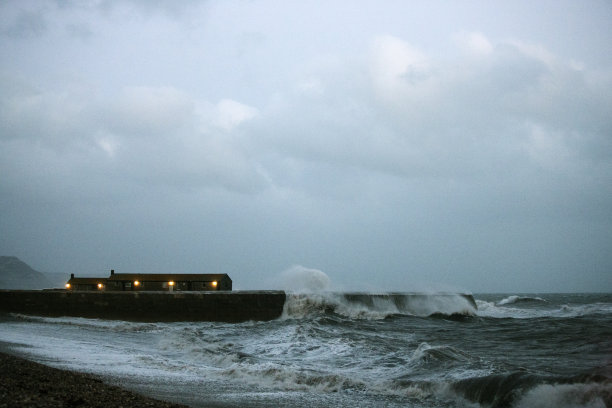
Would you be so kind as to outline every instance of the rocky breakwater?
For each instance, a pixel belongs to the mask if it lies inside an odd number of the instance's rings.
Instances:
[[[9,313],[18,313],[43,316],[66,316],[151,322],[160,321],[166,322],[175,321],[217,321],[222,322],[263,321],[276,319],[281,316],[286,297],[284,291],[243,291],[221,292],[91,292],[0,290],[0,312]]]

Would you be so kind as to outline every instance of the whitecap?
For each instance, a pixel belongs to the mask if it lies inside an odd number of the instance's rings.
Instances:
[[[528,391],[515,405],[518,408],[607,408],[606,401],[612,401],[612,388],[610,383],[605,384],[542,384]]]

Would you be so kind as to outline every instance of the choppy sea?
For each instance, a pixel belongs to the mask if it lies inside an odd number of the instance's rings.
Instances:
[[[52,366],[100,375],[109,381],[156,397],[196,406],[269,407],[612,407],[612,294],[475,294],[477,309],[461,296],[423,296],[417,304],[398,297],[363,295],[351,298],[339,293],[312,293],[308,294],[288,294],[282,318],[273,321],[232,324],[204,322],[144,323],[77,318],[47,318],[19,315],[0,316],[0,341],[8,343],[13,352]]]

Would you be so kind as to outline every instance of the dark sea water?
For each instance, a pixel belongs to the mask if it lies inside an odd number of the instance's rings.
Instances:
[[[294,407],[612,407],[612,294],[475,294],[477,310],[464,297],[453,295],[368,295],[350,296],[334,293],[288,295],[283,318],[274,321],[233,324],[203,322],[163,323],[139,323],[77,318],[45,318],[17,315],[3,316],[0,322],[0,341],[11,343],[13,351],[49,365],[102,375],[112,382],[158,397],[197,406]]]

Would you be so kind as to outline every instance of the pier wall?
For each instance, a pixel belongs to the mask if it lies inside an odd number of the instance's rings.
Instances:
[[[0,290],[0,312],[11,313],[18,313],[53,317],[66,316],[151,322],[196,321],[238,322],[253,320],[258,321],[272,320],[281,317],[286,297],[284,291],[243,291],[221,292],[107,292],[49,291],[32,291]]]

